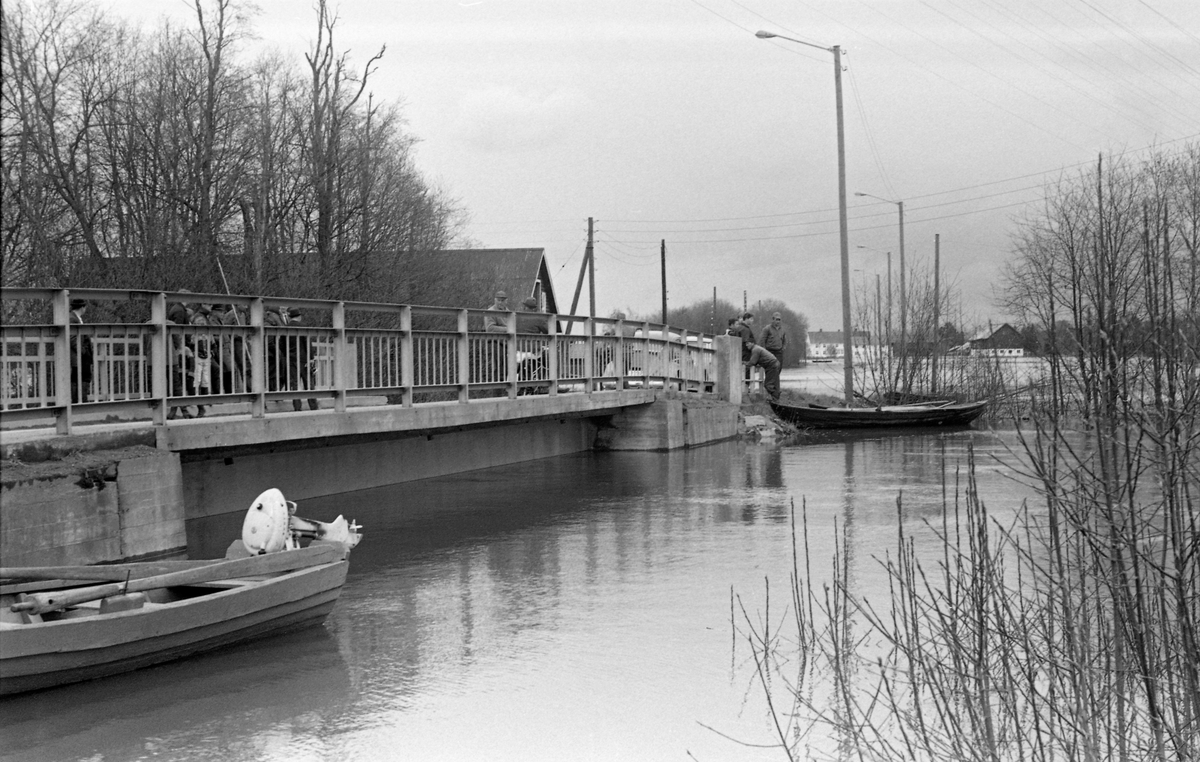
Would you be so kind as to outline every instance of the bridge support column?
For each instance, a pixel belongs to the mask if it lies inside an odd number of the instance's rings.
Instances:
[[[599,450],[640,450],[663,451],[695,446],[733,438],[738,435],[738,407],[732,404],[698,399],[682,396],[662,399],[647,405],[623,409],[611,417],[609,425],[598,429],[594,448]]]
[[[5,566],[87,564],[166,555],[183,551],[186,545],[182,476],[179,454],[151,451],[143,455],[101,461],[65,474],[8,483],[2,485],[3,523],[0,527],[0,558]]]
[[[716,350],[717,367],[716,388],[718,398],[737,406],[741,405],[744,386],[744,376],[741,341],[739,337],[726,335],[713,337]]]

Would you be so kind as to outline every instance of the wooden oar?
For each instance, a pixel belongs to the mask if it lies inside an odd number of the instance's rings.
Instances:
[[[222,559],[198,560],[181,560],[172,561],[142,562],[101,565],[75,566],[0,567],[0,579],[11,580],[54,580],[123,581],[127,579],[137,579],[187,569],[210,565],[218,562]]]
[[[138,592],[172,586],[204,583],[239,577],[286,572],[341,560],[344,556],[343,550],[335,545],[319,544],[306,548],[259,555],[246,558],[218,562],[195,568],[131,580],[127,583],[116,583],[57,591],[28,594],[10,607],[13,612],[25,611],[35,614],[41,614],[61,608],[128,592]]]

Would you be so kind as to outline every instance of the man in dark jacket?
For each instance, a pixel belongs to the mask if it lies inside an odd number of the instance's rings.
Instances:
[[[780,384],[781,364],[775,356],[761,345],[756,345],[752,348],[749,359],[745,362],[748,367],[758,366],[764,370],[763,388],[772,399],[779,401],[781,389]]]
[[[91,339],[84,335],[73,335],[80,332],[72,328],[71,347],[71,390],[73,403],[87,402],[89,388],[92,382],[93,360],[93,349]],[[69,322],[74,326],[83,324],[87,305],[86,301],[79,299],[72,299],[69,304]]]
[[[729,331],[730,335],[735,335],[740,337],[742,341],[742,358],[743,362],[749,362],[751,352],[756,343],[755,337],[752,326],[754,319],[753,313],[749,312],[745,312],[738,321],[733,324]]]
[[[787,342],[787,332],[782,323],[781,313],[777,312],[772,315],[772,320],[763,330],[761,338],[761,345],[770,352],[783,364],[784,358],[784,352]]]

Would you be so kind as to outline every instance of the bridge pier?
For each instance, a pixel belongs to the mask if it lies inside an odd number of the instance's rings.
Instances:
[[[0,566],[42,565],[77,565],[166,555],[182,551],[186,546],[183,480],[179,457],[176,453],[148,451],[120,458],[98,458],[68,474],[5,483],[0,489]]]

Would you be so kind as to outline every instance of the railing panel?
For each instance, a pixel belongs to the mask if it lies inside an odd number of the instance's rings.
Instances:
[[[578,381],[586,378],[586,358],[588,350],[588,343],[586,339],[568,336],[558,336],[557,342],[559,379],[566,381]]]
[[[457,336],[453,334],[435,334],[415,333],[413,337],[414,371],[414,388],[456,386],[459,382],[457,350]]]
[[[328,349],[323,349],[325,368],[323,373],[324,385],[318,385],[318,364],[314,357],[314,347],[331,347],[335,333],[329,329],[286,326],[267,326],[264,330],[264,363],[266,370],[266,391],[271,394],[292,391],[328,390],[333,388],[333,360]]]
[[[348,384],[349,388],[358,390],[389,389],[402,387],[401,363],[403,335],[399,332],[347,330],[347,342],[351,352],[356,356],[353,363],[347,365],[355,370]]]
[[[3,374],[3,385],[0,389],[0,408],[5,410],[49,407],[57,404],[54,383],[55,378],[53,328],[17,326],[5,326],[3,332],[3,343],[0,347],[0,364]]]
[[[549,380],[549,355],[551,348],[551,341],[549,337],[520,335],[515,338],[516,343],[518,376],[518,383],[524,383]]]
[[[388,403],[408,405],[455,398],[464,403],[498,394],[579,393],[648,385],[712,392],[717,366],[711,339],[653,324],[611,319],[545,315],[551,334],[482,332],[483,318],[496,315],[488,310],[205,294],[104,290],[3,289],[5,314],[26,316],[27,325],[4,325],[0,357],[0,412],[7,412],[4,422],[55,416],[57,430],[69,432],[80,410],[100,415],[105,407],[142,402],[158,423],[166,418],[165,408],[248,400],[256,418],[277,411],[279,401],[307,399],[315,409],[318,397],[333,397],[336,409],[344,409],[346,393],[386,395]],[[182,304],[214,323],[178,324],[168,321],[172,306]],[[81,325],[78,313],[67,310],[68,300],[83,299],[90,306]],[[518,326],[515,315],[505,315],[509,331]],[[432,392],[414,400],[413,390]]]
[[[101,327],[77,326],[79,340],[89,342],[91,347],[92,367],[90,372],[91,386],[88,397],[91,402],[124,401],[151,398],[150,335],[139,327],[118,325]]]
[[[468,334],[471,363],[469,384],[500,384],[507,383],[507,362],[509,337],[505,334],[488,333]]]

